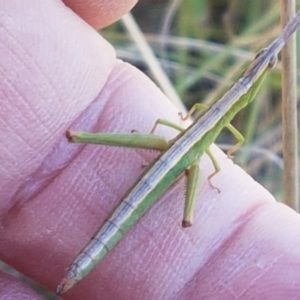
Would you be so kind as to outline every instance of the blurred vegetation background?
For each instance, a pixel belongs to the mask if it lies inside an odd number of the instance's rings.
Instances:
[[[132,14],[146,41],[154,52],[156,60],[162,67],[187,110],[196,102],[206,103],[210,105],[220,98],[241,74],[254,57],[258,50],[268,45],[281,32],[280,21],[280,1],[270,0],[261,1],[233,0],[191,0],[149,1],[145,0],[139,2],[133,10]],[[283,167],[282,154],[281,121],[281,66],[280,61],[275,71],[271,72],[256,100],[236,117],[232,124],[246,137],[246,143],[235,155],[235,162],[240,165],[259,182],[263,185],[281,202],[283,196],[282,187],[282,171]],[[160,80],[151,70],[151,60],[139,48],[136,35],[125,20],[123,20],[99,32],[115,46],[119,58],[134,65],[147,74],[161,87]],[[232,136],[225,130],[217,140],[217,144],[226,151],[235,142]],[[298,67],[300,61],[298,56]]]

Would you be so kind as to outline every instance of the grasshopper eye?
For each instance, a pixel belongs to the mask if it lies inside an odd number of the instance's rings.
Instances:
[[[270,69],[273,69],[277,63],[278,59],[277,60],[277,55],[274,55],[270,58],[268,66]]]
[[[268,65],[268,68],[273,69],[275,66],[277,62],[277,55],[274,55],[270,57]],[[266,52],[267,52],[268,48],[264,48],[262,49],[256,54],[255,59],[255,60],[259,58],[261,56]]]
[[[264,48],[260,50],[255,56],[254,60],[255,60],[264,54],[267,50],[267,48]]]

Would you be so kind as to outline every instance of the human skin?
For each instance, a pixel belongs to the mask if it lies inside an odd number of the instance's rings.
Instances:
[[[151,81],[133,67],[116,60],[114,49],[91,28],[99,29],[118,19],[134,5],[134,1],[65,1],[69,7],[58,1],[20,0],[2,1],[0,16],[0,63],[1,77],[0,136],[1,140],[0,157],[0,216],[1,220],[0,258],[29,277],[54,291],[64,274],[64,270],[108,215],[141,172],[143,164],[151,162],[156,154],[152,152],[106,147],[68,144],[64,133],[69,129],[99,132],[129,132],[133,129],[148,133],[159,116],[179,123],[177,111]],[[206,178],[212,171],[212,165],[206,157],[201,160],[202,184],[193,227],[186,229],[180,227],[184,198],[184,183],[183,178],[162,197],[91,274],[65,295],[65,299],[244,299],[296,299],[300,291],[300,218],[294,211],[274,200],[271,195],[215,147],[212,147],[221,167],[221,172],[213,178],[213,183],[221,190],[219,194],[208,185]],[[0,275],[0,286],[6,286],[0,292],[3,298],[14,299],[40,299],[39,295],[33,296],[23,284],[5,275]],[[172,138],[175,132],[160,126],[158,132]]]

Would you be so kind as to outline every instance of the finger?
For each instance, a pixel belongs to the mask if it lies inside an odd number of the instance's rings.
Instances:
[[[117,0],[110,1],[96,0],[64,0],[64,3],[72,9],[76,13],[88,23],[95,28],[98,29],[102,28],[111,24],[118,20],[126,13],[136,4],[137,0],[125,0],[121,1]]]
[[[1,177],[0,184],[1,198],[0,217],[3,231],[9,230],[9,216],[18,215],[18,209],[33,199],[35,194],[40,192],[52,178],[45,173],[36,181],[33,176],[57,142],[57,138],[62,135],[71,122],[92,102],[103,86],[115,62],[115,53],[111,46],[65,6],[58,2],[50,2],[30,1],[26,3],[26,15],[24,9],[22,0],[2,3],[0,15],[0,41],[1,53],[0,62],[2,74],[0,85],[1,98],[0,119],[0,135],[2,140],[0,152]],[[17,260],[4,250],[6,254],[0,257],[11,262],[18,268]],[[59,170],[56,165],[48,174],[53,174]],[[6,248],[19,243],[13,238],[13,243]],[[24,228],[31,223],[24,222]],[[34,257],[34,251],[27,255]],[[32,249],[34,245],[25,245]],[[6,243],[2,239],[1,246]]]
[[[184,287],[173,299],[197,299],[201,298],[216,299],[291,299],[299,297],[300,287],[294,282],[300,282],[300,258],[298,250],[300,239],[297,233],[300,227],[300,221],[299,216],[296,212],[282,204],[269,203],[264,204],[248,210],[233,221],[225,239],[220,236],[213,240],[216,249],[212,249],[209,259],[203,259],[200,250],[197,256],[201,266],[195,262],[198,267]],[[235,199],[236,203],[245,199],[239,193],[239,199]]]
[[[264,268],[260,268],[261,262],[271,266],[277,260],[279,266],[285,265],[293,254],[293,247],[298,245],[299,241],[292,236],[289,241],[293,241],[292,246],[282,240],[285,234],[277,236],[272,230],[272,223],[285,224],[288,232],[298,230],[299,224],[298,216],[292,221],[291,210],[278,221],[279,212],[262,219],[253,232],[245,230],[252,219],[255,225],[257,216],[264,215],[269,207],[277,207],[271,196],[223,155],[217,152],[223,176],[216,176],[215,183],[221,190],[220,196],[204,181],[197,209],[194,227],[184,231],[180,227],[184,189],[183,181],[171,189],[122,241],[93,273],[64,297],[72,299],[80,299],[84,295],[89,299],[108,299],[117,298],[122,294],[125,299],[135,299],[135,295],[146,295],[150,298],[162,299],[175,297],[177,293],[192,293],[195,287],[189,283],[207,276],[212,272],[221,283],[224,270],[232,270],[231,284],[234,288],[240,277],[233,274],[242,267],[241,274],[247,273],[250,267],[254,269],[253,275],[260,277],[265,272]],[[59,276],[59,266],[66,266],[79,249],[87,242],[99,223],[103,221],[120,198],[141,171],[141,165],[151,159],[148,154],[120,149],[111,149],[94,146],[86,147],[71,145],[66,147],[70,153],[76,152],[75,159],[46,190],[23,208],[14,224],[12,232],[6,232],[4,240],[15,237],[20,244],[16,247],[14,256],[18,256],[21,248],[23,252],[30,232],[35,245],[41,238],[44,248],[34,250],[34,261],[38,263],[29,272],[44,279],[52,288]],[[98,131],[129,131],[133,127],[138,128],[151,127],[157,112],[149,114],[154,106],[161,106],[166,117],[172,117],[172,110],[150,83],[130,68],[123,84],[119,89],[114,89],[113,84],[120,73],[124,75],[128,66],[119,65],[112,74],[103,94],[110,99],[99,119],[90,118],[98,106],[97,102],[103,101],[100,96],[94,103],[79,119],[73,127]],[[270,282],[274,285],[283,278],[277,276],[263,282],[257,281],[252,288],[261,287],[266,289]],[[25,270],[34,264],[29,254],[26,262],[19,259],[19,263]],[[212,169],[205,158],[202,164],[205,179]],[[29,232],[22,232],[24,218],[32,220]],[[215,289],[213,295],[220,297],[228,287]],[[295,278],[298,273],[298,257],[292,270]],[[243,262],[246,250],[251,253],[257,249],[249,259]],[[51,251],[51,260],[44,261],[45,253]],[[128,117],[120,119],[114,117],[121,113]],[[276,256],[283,248],[286,254],[280,257]],[[138,115],[138,111],[148,111],[146,115]],[[257,235],[257,229],[263,230],[264,235]],[[139,87],[132,93],[132,84]],[[250,241],[249,247],[245,249],[246,241]],[[273,239],[265,238],[272,233]],[[282,246],[272,251],[277,244]],[[173,110],[173,120],[177,116]],[[35,216],[29,217],[35,210]],[[58,152],[54,152],[53,157],[57,156]],[[266,250],[260,252],[259,247]],[[47,269],[47,273],[39,271]]]
[[[1,99],[0,119],[1,117],[0,132],[2,137],[0,164],[5,172],[1,172],[0,188],[2,195],[6,196],[1,203],[1,211],[10,208],[12,198],[26,198],[26,194],[16,196],[22,185],[40,165],[57,142],[57,137],[62,135],[70,124],[97,96],[106,82],[115,62],[115,54],[113,48],[73,13],[58,1],[42,2],[33,0],[25,4],[32,7],[29,14],[23,14],[22,1],[15,1],[15,6],[10,2],[3,3],[1,14],[1,57],[0,61],[3,78],[0,83]]]

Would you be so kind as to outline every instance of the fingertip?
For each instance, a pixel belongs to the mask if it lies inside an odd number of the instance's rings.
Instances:
[[[76,0],[65,0],[64,3],[68,6],[77,14],[89,24],[94,28],[99,29],[107,26],[115,22],[121,18],[125,14],[131,10],[137,1],[135,0],[125,0],[121,1],[115,0],[111,1],[95,0],[88,0],[84,1]]]

